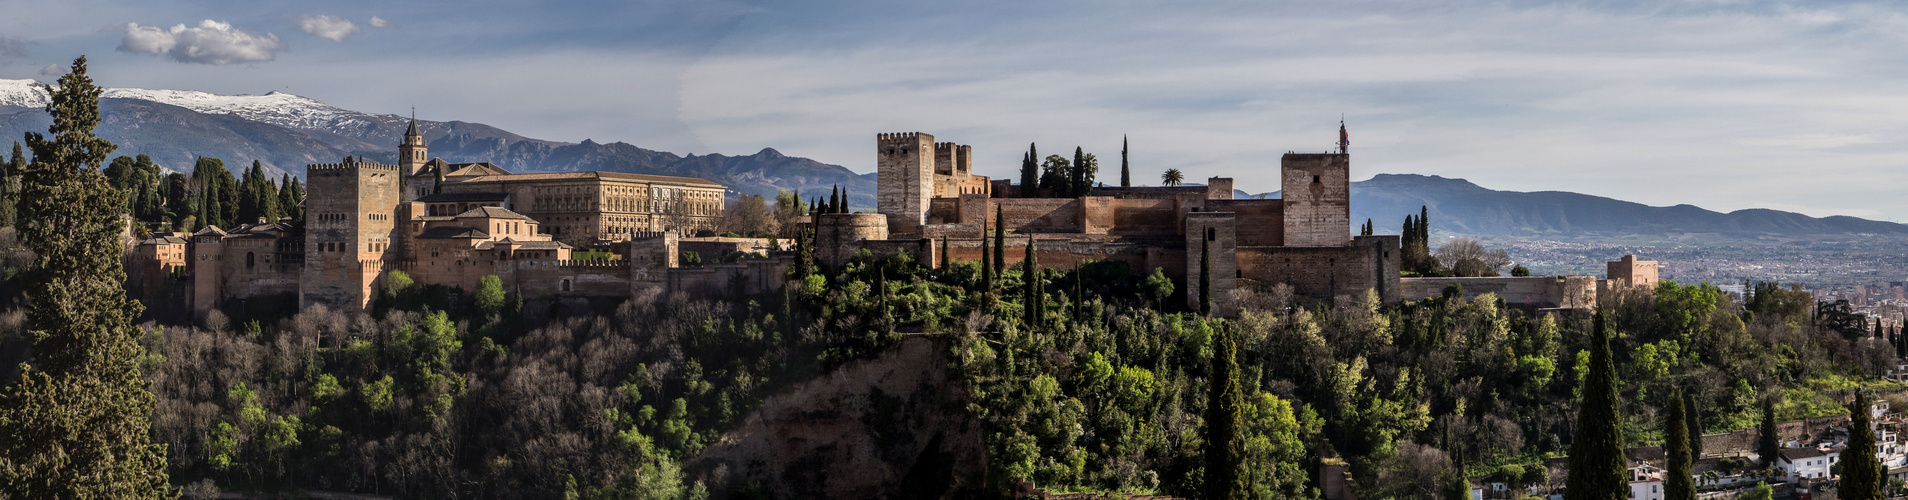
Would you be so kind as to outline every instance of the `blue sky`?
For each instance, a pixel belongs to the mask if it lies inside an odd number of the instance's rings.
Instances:
[[[1341,114],[1350,125],[1356,179],[1383,172],[1459,176],[1496,189],[1575,191],[1661,205],[1688,203],[1722,211],[1753,207],[1908,221],[1908,49],[1908,4],[1850,2],[1211,2],[1039,1],[948,3],[881,1],[504,2],[0,1],[0,78],[39,78],[40,69],[86,53],[103,85],[235,93],[292,92],[351,109],[481,122],[544,140],[622,142],[681,153],[749,154],[765,146],[868,172],[877,132],[921,131],[975,147],[981,172],[1009,176],[1030,141],[1048,155],[1081,146],[1103,158],[1103,179],[1115,179],[1120,137],[1131,135],[1136,177],[1153,182],[1164,168],[1179,168],[1192,180],[1222,174],[1250,192],[1275,190],[1278,154],[1330,148]],[[140,32],[176,42],[192,35],[205,51],[163,50]]]

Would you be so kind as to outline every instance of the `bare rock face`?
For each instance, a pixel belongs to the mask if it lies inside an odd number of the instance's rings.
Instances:
[[[945,342],[912,335],[876,359],[852,362],[818,378],[788,387],[770,398],[740,426],[691,460],[688,467],[724,496],[732,488],[754,490],[779,498],[968,498],[980,492],[985,466],[985,446],[978,420],[967,411],[965,391],[950,382]]]

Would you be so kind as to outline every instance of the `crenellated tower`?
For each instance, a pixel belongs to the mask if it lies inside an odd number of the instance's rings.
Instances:
[[[877,159],[878,177],[877,210],[888,217],[889,231],[902,234],[914,234],[926,221],[930,200],[934,195],[934,176],[936,169],[934,137],[930,134],[912,132],[881,134],[877,135]]]
[[[306,231],[305,262],[300,281],[300,300],[302,305],[325,304],[334,308],[364,309],[374,297],[377,284],[388,264],[395,260],[400,177],[405,167],[381,164],[348,157],[342,163],[315,164],[307,166]]]

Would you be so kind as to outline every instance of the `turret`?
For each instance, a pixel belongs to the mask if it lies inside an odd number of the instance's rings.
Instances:
[[[428,149],[418,128],[415,118],[413,117],[400,145],[399,165],[406,176],[418,174],[428,159]]]

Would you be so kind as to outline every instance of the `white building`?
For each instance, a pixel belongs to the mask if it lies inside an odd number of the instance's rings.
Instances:
[[[1628,472],[1630,483],[1630,500],[1663,500],[1665,496],[1663,489],[1663,473],[1661,469],[1646,464],[1629,467]]]
[[[1775,464],[1786,472],[1785,479],[1790,482],[1795,482],[1801,479],[1828,479],[1830,475],[1830,468],[1835,460],[1839,458],[1839,450],[1833,454],[1817,448],[1806,447],[1782,449]]]

